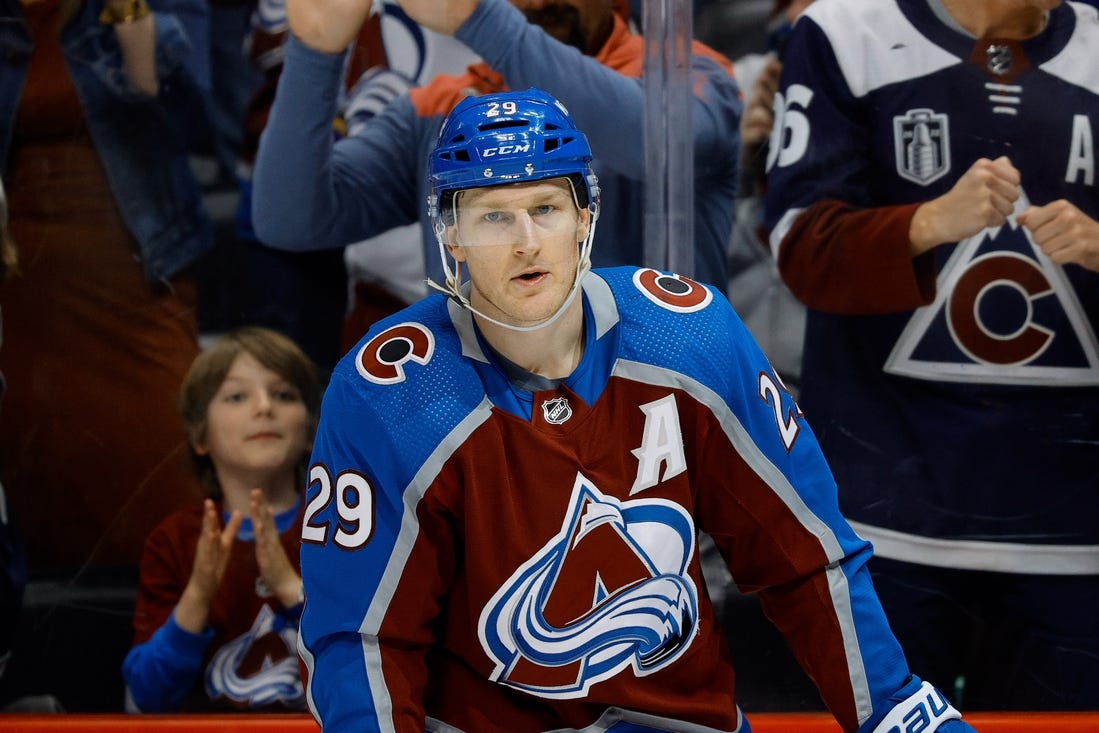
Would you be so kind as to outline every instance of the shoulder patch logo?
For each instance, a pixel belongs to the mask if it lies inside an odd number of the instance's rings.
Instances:
[[[1030,206],[1024,194],[1016,204],[1015,212],[1004,226],[988,229],[958,244],[938,275],[936,301],[911,315],[884,367],[886,372],[928,380],[993,384],[1047,386],[1099,386],[1099,342],[1065,270],[1048,259],[1034,243],[1028,231],[1017,223],[1014,216]]]
[[[686,277],[674,274],[665,274],[653,269],[644,268],[636,270],[633,276],[634,285],[650,300],[665,309],[682,313],[694,312],[705,308],[712,300],[712,293],[708,288]]]
[[[404,365],[410,361],[425,365],[430,361],[434,351],[434,336],[422,323],[406,322],[391,327],[374,337],[360,348],[356,360],[356,366],[359,373],[363,378],[375,383],[385,385],[403,382],[406,378]]]
[[[894,140],[896,168],[900,176],[915,183],[926,186],[946,174],[951,168],[948,117],[926,108],[909,110],[906,114],[894,117]]]
[[[557,397],[544,401],[542,404],[543,415],[546,423],[554,425],[559,425],[568,421],[571,417],[573,413],[566,397]]]
[[[481,612],[478,628],[481,645],[494,664],[490,679],[541,697],[560,699],[584,697],[594,684],[630,669],[639,677],[661,670],[682,656],[698,633],[698,592],[687,570],[695,552],[695,525],[683,507],[664,499],[619,500],[605,494],[578,472],[560,530],[501,586]]]

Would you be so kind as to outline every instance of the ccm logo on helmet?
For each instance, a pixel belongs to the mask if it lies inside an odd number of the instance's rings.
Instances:
[[[505,145],[482,149],[482,157],[488,158],[496,156],[530,152],[532,147],[530,142],[521,144]]]
[[[383,385],[400,383],[406,379],[404,366],[409,360],[425,366],[431,358],[434,350],[434,338],[432,333],[422,325],[414,322],[406,322],[389,328],[373,338],[360,348],[356,360],[356,366],[360,375],[369,381]]]

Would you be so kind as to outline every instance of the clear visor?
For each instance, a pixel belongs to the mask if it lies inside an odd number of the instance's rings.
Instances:
[[[467,189],[459,192],[455,197],[453,226],[456,244],[463,246],[521,246],[527,242],[546,242],[565,237],[575,237],[579,222],[578,211],[571,184],[568,179],[561,178],[513,186]]]

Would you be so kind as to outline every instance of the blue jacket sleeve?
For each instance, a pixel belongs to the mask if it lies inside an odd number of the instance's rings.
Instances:
[[[342,56],[314,51],[290,35],[285,46],[285,59],[274,103],[259,144],[253,176],[253,222],[258,238],[268,246],[298,251],[342,247],[399,226],[418,221],[420,210],[426,205],[418,196],[417,176],[423,167],[415,114],[407,95],[399,97],[357,135],[336,142],[332,124],[337,111],[343,68]]]
[[[165,623],[147,642],[133,647],[124,659],[122,671],[128,694],[128,712],[161,713],[177,711],[201,670],[204,653],[215,633],[209,627],[201,634],[193,634],[181,628],[172,615]]]
[[[124,70],[124,61],[120,45],[112,28],[98,23],[96,4],[87,4],[78,19],[65,28],[61,38],[66,55],[80,69],[74,73],[93,74],[107,94],[81,95],[85,113],[93,123],[105,119],[114,124],[121,124],[128,119],[155,132],[160,145],[166,148],[188,151],[210,133],[207,113],[210,100],[211,81],[208,12],[205,4],[199,0],[149,0],[155,23],[155,62],[158,91],[155,97],[148,97],[133,86]]]
[[[484,0],[454,36],[483,58],[491,68],[502,74],[510,89],[522,89],[535,85],[559,99],[568,109],[580,130],[584,130],[600,160],[629,178],[643,180],[645,158],[641,146],[644,119],[643,108],[644,91],[642,78],[625,75],[572,47],[561,43],[527,22],[521,12],[505,0]],[[742,108],[739,91],[731,73],[712,58],[692,52],[690,77],[693,95],[692,120],[696,176],[712,171],[724,175],[733,175],[739,143],[739,119]]]
[[[202,90],[209,90],[212,85],[210,64],[209,23],[208,12],[205,4],[191,0],[153,0],[152,5],[156,18],[156,59],[158,79],[163,82],[171,80],[174,75],[183,74],[189,83]]]

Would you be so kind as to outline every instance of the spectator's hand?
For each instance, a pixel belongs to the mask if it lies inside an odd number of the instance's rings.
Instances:
[[[741,141],[741,160],[743,166],[750,166],[761,174],[766,161],[762,152],[770,136],[774,120],[773,104],[778,88],[782,65],[778,58],[770,58],[761,70],[755,82],[741,118],[739,126]]]
[[[987,228],[1003,225],[1013,211],[1015,202],[1019,197],[1020,174],[1007,157],[1003,156],[995,160],[979,159],[970,167],[947,193],[922,205],[917,209],[910,225],[911,253],[915,256],[942,244],[958,242]]]
[[[205,499],[204,512],[192,573],[175,611],[176,623],[182,628],[193,633],[201,633],[205,627],[211,603],[219,588],[226,569],[236,535],[243,520],[243,515],[238,511],[233,511],[226,525],[222,528],[216,504],[210,499]]]
[[[1029,230],[1035,242],[1052,261],[1061,265],[1073,263],[1094,271],[1099,271],[1099,224],[1067,200],[1062,199],[1043,206],[1032,206],[1018,216],[1018,222]]]
[[[287,19],[291,32],[304,44],[315,50],[330,54],[343,53],[358,34],[364,22],[371,12],[375,0],[286,0]]]
[[[267,586],[276,596],[284,607],[291,607],[298,602],[302,580],[290,561],[280,540],[274,517],[261,489],[252,489],[250,513],[254,531],[256,559],[262,579]]]
[[[453,35],[460,25],[472,14],[479,4],[480,0],[397,0],[400,6],[410,18],[427,28],[438,33],[446,35]],[[514,2],[519,8],[523,8],[522,4]]]

